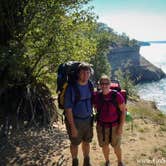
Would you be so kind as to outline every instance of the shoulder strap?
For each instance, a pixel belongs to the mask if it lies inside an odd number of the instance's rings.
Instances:
[[[117,101],[117,90],[112,90],[112,92],[111,96],[113,105],[116,107],[116,110],[119,116],[120,119],[121,112]]]
[[[116,98],[117,96],[117,90],[111,90],[111,94],[110,99],[115,106],[117,107],[118,105]]]
[[[78,87],[76,83],[72,84],[69,85],[72,87],[72,88],[74,92],[74,95],[72,92],[72,100],[74,104],[74,105],[79,101],[81,96],[80,97],[80,92]]]
[[[92,81],[90,80],[88,80],[88,85],[91,93],[93,94],[94,90],[94,86]]]
[[[99,109],[98,111],[99,117],[102,109],[102,106],[104,102],[110,102],[115,106],[118,113],[118,115],[120,111],[119,108],[118,103],[116,98],[117,96],[117,91],[116,90],[112,90],[112,92],[110,94],[110,99],[107,101],[105,101],[103,96],[102,92],[99,92],[98,96],[99,94],[99,100],[101,104]]]
[[[98,108],[96,116],[96,120],[99,120],[100,119],[100,115],[102,110],[102,106],[104,102],[104,98],[102,92],[98,92],[98,99],[100,102],[99,108]]]
[[[74,100],[74,104],[76,104],[81,98],[80,91],[76,83],[75,83],[71,85],[73,88],[75,95],[74,97],[73,95]],[[91,80],[88,80],[88,84],[91,94],[91,96],[93,96],[94,88],[94,86]]]

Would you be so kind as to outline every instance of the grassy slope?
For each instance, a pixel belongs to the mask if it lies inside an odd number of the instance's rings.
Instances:
[[[155,123],[163,125],[166,125],[166,115],[165,115],[159,110],[157,108],[154,102],[142,100],[138,100],[138,101],[131,102],[130,100],[128,103],[128,111],[132,114],[133,118],[147,119]]]

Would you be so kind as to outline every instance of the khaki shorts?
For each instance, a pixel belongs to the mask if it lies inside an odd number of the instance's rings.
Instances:
[[[101,147],[104,145],[106,145],[111,144],[114,148],[118,146],[120,147],[121,143],[121,136],[117,135],[116,130],[117,130],[117,126],[112,127],[112,132],[111,143],[110,140],[110,128],[105,128],[105,132],[104,130],[105,136],[105,140],[103,140],[103,130],[101,125],[100,127],[99,123],[96,127],[98,140],[100,148]]]
[[[75,125],[77,129],[78,133],[78,137],[75,138],[71,137],[71,132],[69,124],[67,120],[65,122],[68,135],[69,135],[69,138],[71,142],[71,144],[75,145],[79,145],[82,141],[89,143],[92,141],[93,135],[93,128],[91,122],[91,120],[81,120],[75,121]]]

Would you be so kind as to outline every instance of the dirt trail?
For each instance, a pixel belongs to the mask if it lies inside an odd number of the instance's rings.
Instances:
[[[71,166],[71,160],[69,148],[69,142],[68,137],[66,133],[65,126],[61,124],[57,125],[54,125],[53,129],[49,130],[28,131],[23,133],[20,132],[15,134],[12,138],[8,139],[8,141],[1,139],[0,142],[0,165],[4,166],[8,165],[14,166],[12,165],[31,166],[33,165],[38,166]],[[160,166],[166,166],[166,127],[164,126],[157,125],[149,121],[140,119],[134,120],[133,131],[131,124],[126,124],[124,130],[124,134],[122,142],[122,146],[124,162],[128,166],[145,166],[149,165]],[[101,150],[99,146],[97,141],[95,127],[94,128],[94,137],[91,146],[91,154],[90,152],[92,166],[102,166],[104,162],[104,158]],[[112,166],[116,166],[116,158],[111,147],[110,159]],[[80,166],[82,166],[83,157],[81,151],[81,145],[79,148],[79,160]]]
[[[122,141],[123,158],[126,166],[142,166],[142,165],[146,166],[150,164],[151,165],[166,166],[166,132],[161,130],[161,126],[151,123],[150,121],[148,122],[141,120],[135,120],[133,126],[134,126],[132,131],[132,124],[127,124],[125,125],[124,134]],[[91,158],[92,166],[102,166],[104,162],[104,158],[101,149],[98,145],[95,129],[94,130],[94,137],[93,141],[91,145]],[[116,157],[114,153],[112,147],[110,153],[110,158],[111,164],[112,166],[116,166],[117,165],[116,161]],[[83,157],[81,151],[81,146],[79,150],[80,165],[82,165]],[[71,161],[69,161],[68,164],[70,166]]]

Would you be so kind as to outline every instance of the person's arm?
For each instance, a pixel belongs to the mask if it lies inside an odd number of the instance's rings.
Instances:
[[[118,135],[119,133],[121,135],[123,132],[123,127],[125,122],[126,112],[126,107],[125,103],[123,103],[119,105],[119,107],[121,112],[120,121],[118,129],[117,133],[118,131]]]
[[[126,107],[125,102],[123,96],[119,93],[117,93],[117,98],[118,106],[121,112],[119,125],[118,128],[117,132],[120,136],[123,132],[123,127],[125,122],[126,114]]]
[[[72,89],[69,85],[68,87],[65,94],[65,100],[64,104],[65,110],[65,115],[67,119],[67,121],[69,124],[71,132],[71,137],[77,137],[77,130],[75,125],[73,116],[73,112],[72,107],[73,109],[72,94]]]
[[[65,114],[70,127],[71,132],[71,136],[73,137],[77,137],[78,133],[78,132],[75,125],[73,116],[72,109],[70,108],[66,109],[65,110]]]

